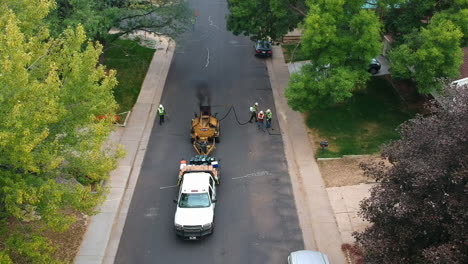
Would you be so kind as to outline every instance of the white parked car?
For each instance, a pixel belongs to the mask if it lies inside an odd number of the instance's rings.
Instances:
[[[327,256],[321,252],[308,250],[298,250],[300,251],[291,252],[289,256],[288,257],[288,264],[330,264]]]

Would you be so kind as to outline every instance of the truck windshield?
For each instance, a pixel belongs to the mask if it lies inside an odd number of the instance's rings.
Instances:
[[[184,208],[196,208],[209,207],[210,205],[210,199],[208,193],[182,193],[180,199],[179,203],[179,207]]]

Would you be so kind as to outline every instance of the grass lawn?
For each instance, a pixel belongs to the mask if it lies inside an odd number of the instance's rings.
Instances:
[[[118,113],[131,110],[137,99],[144,79],[155,50],[143,47],[134,41],[128,40],[121,40],[119,39],[106,46],[104,53],[104,62],[103,64],[110,68],[117,70],[117,79],[119,83],[114,89],[114,95],[116,100],[119,105]]]
[[[281,47],[282,47],[285,60],[286,63],[298,61],[303,61],[311,59],[305,56],[305,55],[301,50],[301,45],[295,44],[282,44]]]
[[[404,106],[400,102],[399,98],[395,93],[390,83],[382,77],[372,77],[367,86],[366,90],[355,93],[353,97],[346,102],[339,105],[307,113],[307,126],[312,129],[317,150],[317,157],[340,157],[344,155],[370,154],[378,152],[380,145],[394,139],[398,139],[399,135],[395,130],[401,123],[413,117],[415,113],[406,111]],[[319,148],[319,142],[325,140],[329,142],[329,147],[324,152]]]

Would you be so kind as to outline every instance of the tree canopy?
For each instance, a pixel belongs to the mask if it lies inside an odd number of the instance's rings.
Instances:
[[[116,147],[102,148],[112,128],[112,123],[117,105],[113,97],[112,90],[116,83],[115,72],[97,64],[102,48],[101,44],[89,42],[82,26],[70,27],[56,37],[51,37],[44,19],[55,5],[53,0],[5,0],[0,2],[0,111],[0,193],[0,215],[2,220],[13,218],[20,222],[36,221],[40,220],[46,227],[62,232],[74,221],[74,217],[64,213],[68,208],[91,214],[102,198],[102,190],[97,183],[108,177],[110,171],[115,168],[117,159],[123,153]],[[21,229],[7,231],[7,237],[0,259],[18,258],[33,263],[53,263],[48,254],[53,251],[53,247],[42,237]],[[104,116],[108,118],[100,119],[96,116]]]
[[[459,76],[459,66],[461,65],[463,54],[460,45],[461,39],[463,35],[459,28],[450,21],[443,19],[438,20],[434,19],[427,28],[422,28],[420,32],[415,32],[406,36],[404,43],[391,51],[390,58],[393,61],[392,66],[392,72],[394,76],[398,78],[413,79],[417,82],[419,92],[424,93],[429,93],[435,90],[440,90],[442,87],[442,80],[445,78],[455,78]]]
[[[428,93],[442,89],[444,79],[454,79],[460,76],[459,68],[462,63],[463,56],[461,46],[468,44],[468,2],[464,0],[437,1],[433,0],[425,1],[414,0],[410,1],[403,1],[397,6],[390,9],[384,20],[387,29],[397,40],[389,55],[392,75],[397,78],[410,79],[415,80],[419,93]]]
[[[303,111],[317,107],[324,106],[340,102],[352,96],[352,92],[365,84],[369,77],[367,68],[372,58],[378,54],[381,48],[380,33],[381,28],[378,18],[374,12],[361,10],[360,3],[347,4],[344,2],[316,1],[317,3],[309,5],[310,10],[305,21],[302,39],[302,49],[310,58],[311,64],[301,68],[300,72],[292,76],[286,92],[288,103],[294,110]]]
[[[419,116],[403,124],[400,129],[401,139],[393,142],[383,147],[381,155],[389,164],[382,162],[361,165],[366,174],[376,180],[377,184],[371,190],[371,195],[361,203],[361,215],[373,224],[363,232],[356,234],[357,242],[364,250],[366,263],[379,263],[383,264],[400,263],[468,263],[468,234],[465,229],[468,224],[468,198],[466,194],[466,187],[468,183],[468,87],[446,87],[446,96],[438,107],[434,106],[432,116]]]
[[[302,21],[307,12],[307,8],[304,0],[228,0],[228,5],[230,12],[227,16],[227,28],[236,35],[242,34],[250,37],[254,40],[270,38],[274,40],[279,40],[284,35],[295,28],[300,21]]]
[[[143,30],[154,33],[168,35],[174,37],[186,29],[189,24],[189,19],[192,15],[187,2],[182,0],[177,0],[173,1],[167,0],[148,1],[126,0],[56,0],[56,8],[51,11],[46,18],[50,30],[52,35],[56,36],[60,34],[69,26],[76,27],[79,23],[83,26],[88,37],[94,40],[98,40],[102,43],[135,30]],[[120,29],[121,33],[109,36],[108,32],[112,27],[116,27]]]

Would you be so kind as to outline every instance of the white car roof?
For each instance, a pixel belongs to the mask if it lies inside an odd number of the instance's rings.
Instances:
[[[300,251],[291,252],[290,257],[290,264],[329,264],[329,262],[328,257],[324,254],[320,252],[308,250],[298,250]]]
[[[209,190],[209,180],[211,176],[209,173],[201,172],[193,172],[191,173],[185,173],[183,177],[182,189],[182,193],[192,193],[194,189],[195,191],[196,189],[198,193],[208,192]]]

